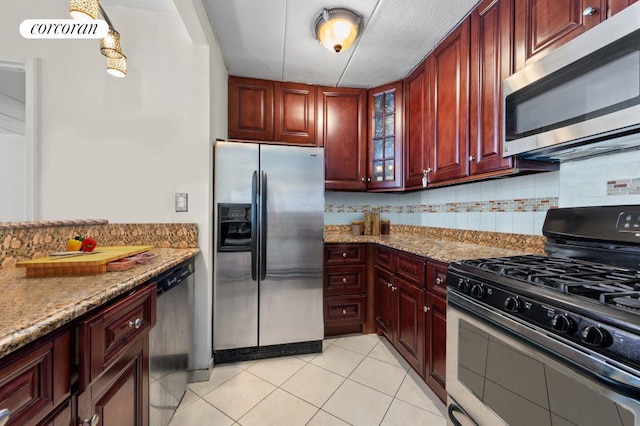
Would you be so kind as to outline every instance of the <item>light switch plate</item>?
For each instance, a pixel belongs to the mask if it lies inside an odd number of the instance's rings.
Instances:
[[[188,194],[186,193],[176,193],[175,196],[175,211],[178,212],[187,212],[188,210]]]

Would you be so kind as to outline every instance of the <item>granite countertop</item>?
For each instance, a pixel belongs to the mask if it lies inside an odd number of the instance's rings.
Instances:
[[[0,322],[0,358],[75,319],[118,296],[127,292],[157,275],[199,253],[199,248],[174,249],[166,248],[155,248],[151,251],[159,256],[153,263],[137,265],[130,270],[89,276],[71,277],[26,278],[26,271],[22,268],[12,268],[0,269],[0,310],[2,314]]]
[[[393,233],[389,235],[373,236],[354,236],[346,234],[325,234],[324,243],[374,243],[443,262],[448,263],[466,259],[512,256],[530,254],[524,251],[480,245],[471,243],[449,240],[429,238],[417,235],[397,233]]]

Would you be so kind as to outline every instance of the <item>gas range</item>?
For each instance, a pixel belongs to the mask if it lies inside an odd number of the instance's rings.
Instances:
[[[467,260],[450,264],[447,281],[450,291],[463,295],[485,307],[522,323],[536,327],[555,339],[600,355],[612,361],[640,371],[640,271],[629,267],[640,263],[640,235],[633,225],[640,222],[640,206],[609,206],[550,210],[542,231],[548,238],[547,255],[530,255],[498,258]]]

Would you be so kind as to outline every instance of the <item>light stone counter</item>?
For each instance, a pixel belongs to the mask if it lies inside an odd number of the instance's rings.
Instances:
[[[0,269],[0,358],[75,319],[120,295],[124,294],[170,268],[200,253],[198,248],[173,249],[169,248],[154,248],[151,252],[159,255],[153,263],[137,265],[130,270],[119,272],[109,272],[104,274],[78,277],[26,278],[26,271],[22,268],[10,268]]]

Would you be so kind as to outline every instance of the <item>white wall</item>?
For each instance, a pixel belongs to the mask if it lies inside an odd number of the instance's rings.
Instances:
[[[123,53],[128,56],[128,76],[121,80],[105,73],[105,58],[100,54],[98,40],[25,40],[19,35],[18,26],[22,20],[33,18],[68,18],[68,0],[23,0],[0,5],[0,55],[19,58],[39,57],[39,151],[38,189],[39,209],[36,215],[39,220],[85,218],[103,218],[113,222],[198,222],[202,254],[197,261],[195,314],[197,327],[196,368],[205,368],[211,356],[211,329],[210,152],[212,138],[226,135],[226,72],[217,44],[195,43],[178,13],[154,13],[137,9],[111,7],[106,9],[116,29],[120,32]],[[177,191],[189,193],[189,212],[181,213],[174,212],[174,195]],[[218,101],[210,106],[211,98]]]
[[[2,199],[0,202],[0,222],[20,221],[26,217],[26,182],[25,178],[26,168],[26,145],[25,136],[19,135],[4,134],[0,133],[0,194],[2,194]]]

